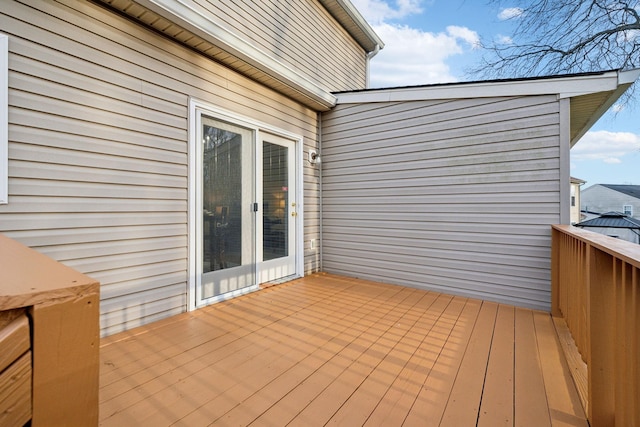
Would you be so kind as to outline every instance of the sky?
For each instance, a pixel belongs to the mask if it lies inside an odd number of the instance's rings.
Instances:
[[[386,45],[370,62],[370,87],[387,87],[480,80],[468,71],[477,64],[482,55],[481,41],[499,40],[508,44],[514,24],[512,17],[518,13],[518,9],[490,4],[485,0],[351,0]],[[571,150],[571,176],[587,181],[583,189],[595,184],[629,184],[640,185],[640,100],[634,106],[614,105]]]

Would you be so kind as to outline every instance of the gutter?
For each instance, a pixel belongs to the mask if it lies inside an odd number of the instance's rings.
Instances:
[[[376,45],[373,51],[368,52],[366,55],[366,79],[365,86],[366,88],[370,88],[370,61],[373,57],[377,55],[381,48],[379,44],[376,44]]]

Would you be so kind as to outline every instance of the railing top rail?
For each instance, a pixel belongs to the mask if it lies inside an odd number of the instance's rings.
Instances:
[[[615,257],[616,257],[637,268],[640,268],[640,245],[601,234],[582,229],[568,225],[552,225],[552,228],[558,231],[571,236]]]

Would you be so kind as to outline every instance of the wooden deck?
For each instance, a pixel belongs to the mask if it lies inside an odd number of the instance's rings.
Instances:
[[[209,425],[302,426],[338,425],[405,426],[588,426],[549,314],[505,305],[324,274],[316,274],[103,339],[101,347],[100,426],[205,426]]]

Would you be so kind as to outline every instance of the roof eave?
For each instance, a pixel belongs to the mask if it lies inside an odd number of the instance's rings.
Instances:
[[[318,111],[325,111],[330,109],[335,105],[336,97],[331,93],[307,78],[296,70],[283,63],[275,57],[257,47],[249,41],[241,37],[182,0],[134,0],[137,4],[198,37],[206,42],[216,46],[244,64],[261,81],[277,90],[288,88],[285,93],[308,107]],[[114,8],[118,8],[115,3],[103,0]]]
[[[360,13],[350,0],[319,0],[320,2],[343,27],[360,45],[367,53],[376,52],[384,47],[384,43]]]
[[[640,69],[624,71],[610,71],[579,74],[564,76],[551,76],[532,78],[453,83],[406,87],[373,89],[336,93],[338,104],[412,101],[514,96],[554,95],[561,99],[570,99],[571,105],[570,143],[572,147],[640,76]]]

